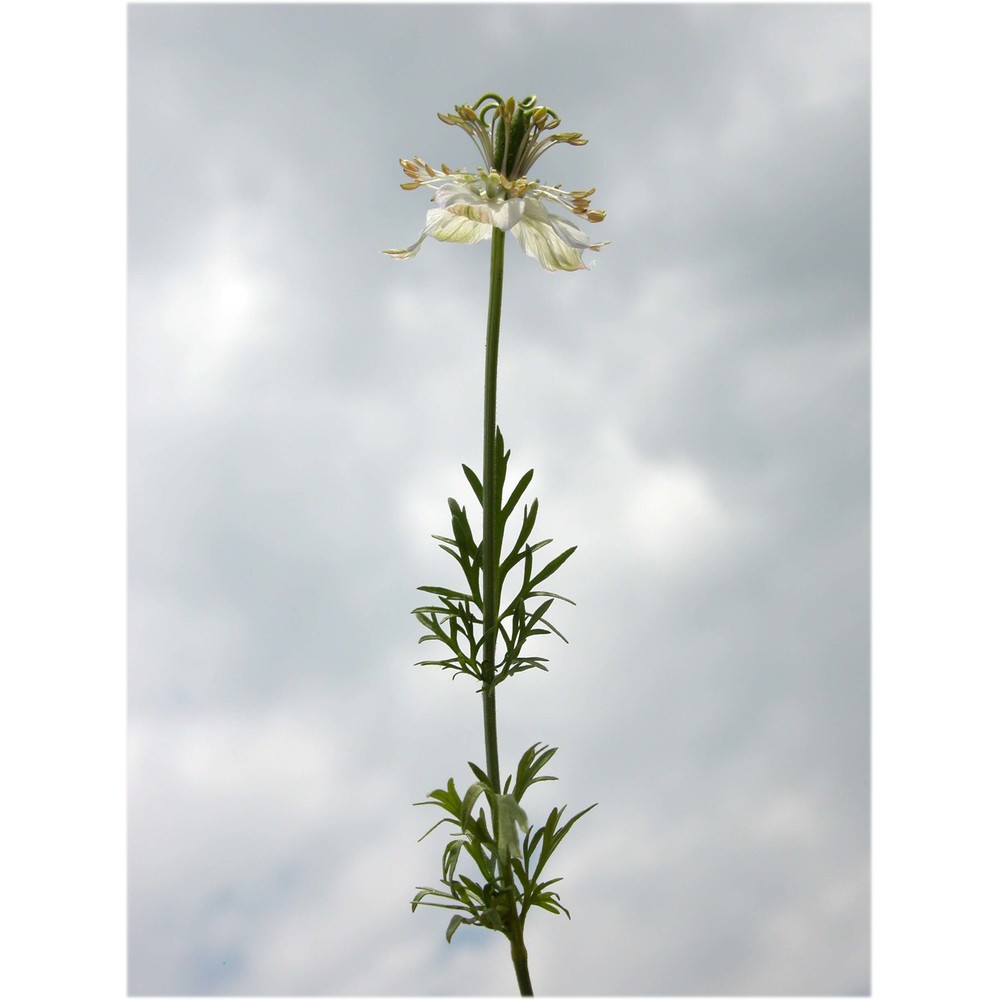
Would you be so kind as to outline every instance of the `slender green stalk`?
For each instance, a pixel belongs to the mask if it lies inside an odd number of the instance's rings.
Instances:
[[[516,939],[511,941],[511,954],[521,995],[526,996],[534,996],[529,973],[527,952],[524,944],[519,921],[515,921],[517,925]]]
[[[512,868],[509,859],[504,865],[504,875],[510,889],[511,903],[511,927],[510,942],[511,958],[513,963],[520,992],[522,996],[534,996],[530,978],[527,952],[523,937],[523,923],[525,912],[518,914],[517,910]]]
[[[484,401],[483,472],[483,569],[484,635],[482,668],[484,725],[487,774],[495,790],[500,791],[500,776],[494,680],[498,606],[497,582],[499,559],[496,543],[496,521],[500,506],[497,490],[496,463],[497,381],[500,321],[503,280],[505,231],[494,227],[492,233],[490,286],[487,325]]]
[[[496,668],[496,645],[499,596],[497,583],[500,557],[497,542],[497,521],[501,507],[497,478],[497,380],[505,240],[505,231],[494,227],[492,234],[490,285],[487,325],[484,400],[483,468],[483,572],[484,636],[482,665],[484,729],[487,771],[490,782],[497,793],[501,792],[494,679]],[[502,865],[504,879],[510,889],[511,901],[509,936],[511,943],[511,955],[521,996],[533,996],[521,919],[517,911],[512,869],[509,860]]]

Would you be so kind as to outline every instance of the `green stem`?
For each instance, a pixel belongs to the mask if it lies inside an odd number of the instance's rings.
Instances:
[[[524,912],[519,916],[517,910],[517,897],[511,863],[509,859],[503,865],[503,871],[510,896],[510,910],[511,914],[509,932],[511,958],[513,963],[520,992],[522,996],[534,996],[528,966],[528,957],[523,935],[523,928]]]
[[[501,503],[496,494],[497,483],[496,468],[497,380],[501,303],[502,298],[505,232],[495,227],[492,232],[491,269],[486,344],[486,361],[484,399],[483,473],[483,600],[484,604],[483,695],[484,726],[487,773],[494,790],[501,792],[494,685],[498,602],[496,582],[498,573],[499,554],[496,550],[496,519]]]
[[[484,401],[483,467],[483,623],[484,635],[482,673],[483,679],[483,708],[487,774],[495,792],[501,793],[494,679],[496,670],[496,644],[499,607],[498,581],[500,554],[497,543],[497,521],[501,507],[497,478],[497,380],[505,240],[505,232],[495,227],[492,232],[490,285],[487,326]],[[509,859],[501,868],[511,895],[510,923],[508,934],[511,944],[511,955],[521,996],[533,996],[521,919],[517,912],[513,875]]]
[[[516,938],[511,940],[511,955],[514,966],[520,992],[522,996],[534,996],[530,978],[527,953],[524,943],[522,934],[518,932]]]

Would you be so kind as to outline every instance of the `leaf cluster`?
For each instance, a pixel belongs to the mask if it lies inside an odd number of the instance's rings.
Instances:
[[[532,668],[546,670],[547,658],[525,655],[524,646],[530,637],[554,634],[568,641],[547,617],[555,600],[575,603],[558,594],[539,589],[539,585],[551,577],[576,550],[574,545],[540,567],[534,555],[553,540],[530,541],[538,513],[538,499],[523,505],[519,527],[505,556],[502,548],[512,516],[533,477],[534,469],[524,473],[503,500],[510,455],[498,428],[496,441],[497,497],[493,522],[495,526],[495,607],[500,608],[497,625],[496,668],[491,682],[494,686],[513,674]],[[415,608],[412,613],[427,630],[419,642],[437,641],[446,645],[451,655],[445,658],[422,660],[417,665],[434,665],[484,681],[481,653],[484,645],[483,545],[474,532],[465,507],[448,498],[453,537],[434,535],[440,547],[460,565],[467,589],[461,590],[440,586],[422,586],[417,589],[434,596],[438,602]],[[471,467],[463,465],[464,474],[482,508],[484,487]],[[501,600],[505,584],[515,592],[505,605]]]
[[[541,879],[542,872],[554,852],[574,824],[597,803],[560,824],[566,807],[552,809],[543,825],[536,828],[523,821],[523,836],[514,850],[504,845],[500,831],[504,825],[505,813],[514,808],[524,817],[519,801],[530,786],[541,781],[556,780],[553,776],[539,774],[558,749],[535,743],[522,756],[515,774],[506,778],[502,793],[492,787],[484,770],[471,762],[469,766],[477,780],[462,796],[450,778],[445,789],[435,789],[421,805],[436,805],[447,813],[424,834],[421,840],[442,824],[456,828],[442,854],[442,888],[420,887],[410,905],[413,911],[420,905],[454,910],[445,935],[448,942],[463,923],[499,931],[513,939],[515,920],[523,927],[528,911],[532,906],[571,917],[558,894],[550,888],[562,878]],[[463,854],[473,861],[475,878],[456,871]],[[491,810],[488,818],[484,808],[474,809],[483,794]]]

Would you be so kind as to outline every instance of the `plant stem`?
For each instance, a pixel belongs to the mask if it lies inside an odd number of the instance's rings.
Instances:
[[[497,379],[505,240],[505,232],[495,227],[492,232],[490,286],[487,326],[484,401],[483,468],[483,625],[484,633],[482,670],[484,728],[487,774],[495,792],[501,792],[494,680],[496,669],[496,645],[499,596],[497,582],[500,557],[497,542],[497,521],[501,507],[501,498],[498,494],[497,470]],[[533,996],[521,919],[517,912],[512,869],[509,860],[503,866],[503,875],[511,895],[510,923],[508,934],[511,944],[511,955],[521,996]]]
[[[522,996],[534,996],[533,992],[528,965],[527,953],[521,932],[519,922],[515,918],[518,928],[516,940],[511,940],[511,955],[515,970],[519,988]]]
[[[494,790],[501,792],[495,696],[493,684],[496,667],[495,659],[498,609],[497,579],[499,554],[496,550],[496,520],[501,500],[497,497],[496,456],[497,401],[497,377],[505,238],[505,231],[493,227],[492,235],[490,286],[487,325],[484,401],[483,472],[483,567],[484,637],[482,666],[484,726],[487,773]]]
[[[522,996],[534,996],[530,978],[527,952],[523,937],[523,920],[526,910],[519,916],[517,912],[516,897],[512,867],[509,858],[503,865],[503,870],[511,901],[510,942],[511,959],[514,966],[520,992]]]

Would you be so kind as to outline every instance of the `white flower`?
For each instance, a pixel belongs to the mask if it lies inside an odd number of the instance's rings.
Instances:
[[[605,213],[591,210],[589,199],[595,190],[569,192],[526,179],[525,172],[545,150],[558,141],[580,146],[586,142],[579,133],[565,133],[542,138],[542,133],[556,127],[560,121],[549,108],[534,108],[534,97],[515,105],[512,98],[503,103],[494,95],[487,95],[474,106],[457,106],[457,115],[438,115],[445,123],[458,125],[474,139],[487,165],[472,172],[451,170],[444,165],[439,172],[419,158],[399,161],[409,180],[401,186],[408,190],[426,186],[433,189],[435,207],[428,211],[425,226],[417,240],[405,249],[383,251],[400,260],[414,256],[428,235],[444,242],[476,243],[489,238],[494,228],[511,232],[528,255],[537,259],[549,271],[587,269],[581,251],[598,250],[607,243],[592,244],[580,228],[567,219],[549,212],[545,202],[553,202],[592,222],[602,221]],[[474,108],[487,101],[485,109],[477,114]],[[489,128],[485,121],[491,112],[493,117]]]

